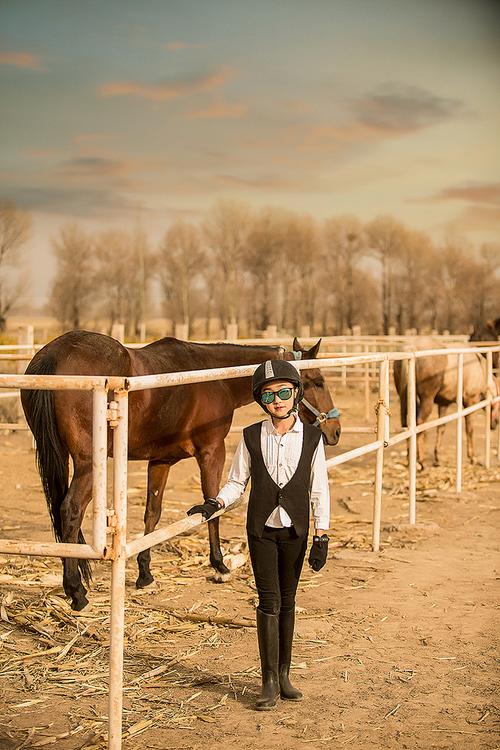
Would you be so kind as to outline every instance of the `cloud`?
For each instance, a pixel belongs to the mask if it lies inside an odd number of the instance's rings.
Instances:
[[[25,210],[35,211],[86,218],[92,217],[101,217],[105,218],[110,215],[115,215],[134,209],[134,203],[122,195],[112,190],[100,188],[66,187],[50,187],[46,186],[30,187],[19,187],[9,191],[9,199],[14,201],[16,205]]]
[[[241,103],[230,104],[222,101],[216,101],[204,109],[194,110],[185,114],[188,119],[214,119],[241,118],[247,113],[248,108],[245,104]]]
[[[114,176],[122,174],[130,170],[131,163],[123,161],[96,156],[87,156],[83,157],[78,157],[66,160],[63,164],[60,173],[67,176],[86,176],[95,177]]]
[[[482,205],[468,205],[449,225],[461,231],[496,232],[500,231],[500,212],[497,207]]]
[[[106,97],[115,96],[133,96],[147,99],[153,101],[166,101],[195,94],[210,92],[222,86],[234,76],[234,71],[227,65],[208,75],[162,82],[158,84],[148,84],[129,81],[117,81],[104,84],[99,89],[101,95]]]
[[[353,101],[353,109],[358,123],[367,127],[382,131],[411,132],[431,126],[456,114],[463,110],[463,103],[456,99],[438,96],[431,92],[418,87],[401,84],[386,84],[374,92],[359,99]]]
[[[438,96],[429,91],[417,87],[400,84],[386,84],[375,91],[355,100],[350,100],[351,112],[345,125],[325,124],[313,126],[306,132],[302,145],[302,149],[337,150],[344,149],[351,145],[375,144],[419,131],[445,120],[463,111],[463,103],[458,100]]]
[[[469,181],[465,183],[445,188],[433,196],[427,199],[431,201],[453,201],[458,200],[480,205],[500,207],[500,183],[494,183]]]
[[[42,66],[41,61],[38,55],[28,52],[21,51],[17,52],[0,52],[0,65],[7,65],[23,69],[35,70],[39,71],[42,70]]]

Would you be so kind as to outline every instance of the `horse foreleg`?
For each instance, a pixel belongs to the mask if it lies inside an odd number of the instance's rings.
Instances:
[[[90,466],[86,465],[82,468],[76,468],[68,491],[60,509],[61,525],[61,541],[67,543],[84,543],[81,527],[85,511],[90,501],[92,492],[92,471]],[[63,585],[65,593],[71,600],[71,608],[79,612],[88,604],[87,591],[82,583],[80,571],[84,573],[87,583],[90,579],[90,566],[88,561],[74,558],[63,558]]]
[[[224,442],[205,449],[197,454],[197,459],[200,469],[202,491],[204,498],[215,497],[220,487],[220,483],[225,459],[225,449]],[[230,572],[223,561],[223,557],[220,545],[219,526],[219,518],[208,521],[208,526],[210,549],[210,562],[212,566],[216,571],[216,579],[222,581],[229,580]]]
[[[171,465],[166,463],[150,461],[148,464],[148,475],[147,498],[144,520],[145,528],[144,535],[153,532],[161,516],[163,494]],[[140,552],[137,558],[139,573],[136,583],[136,588],[143,588],[152,583],[154,579],[150,571],[151,550],[150,548]]]
[[[434,453],[434,466],[440,466],[440,455],[442,443],[443,438],[446,426],[447,425],[443,424],[437,427],[436,439]],[[440,418],[446,414],[447,407],[443,405],[438,405],[438,412]]]
[[[471,464],[476,464],[477,462],[474,449],[473,428],[473,414],[468,414],[465,418],[466,431],[467,443],[467,452],[468,458]],[[471,404],[466,404],[467,406]]]

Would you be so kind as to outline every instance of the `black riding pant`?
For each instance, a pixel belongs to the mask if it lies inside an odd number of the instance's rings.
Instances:
[[[256,585],[259,597],[259,609],[267,614],[276,614],[294,609],[296,592],[302,568],[307,545],[307,537],[299,537],[293,528],[274,528],[265,526],[262,537],[248,535],[249,551]]]

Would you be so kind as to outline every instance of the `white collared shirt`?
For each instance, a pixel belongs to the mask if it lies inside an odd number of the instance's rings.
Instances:
[[[296,417],[295,423],[289,431],[282,435],[275,429],[270,419],[263,421],[261,431],[261,447],[263,459],[270,476],[279,487],[283,487],[292,477],[296,470],[301,456],[303,439],[303,423]],[[330,498],[326,460],[323,442],[321,439],[314,453],[311,465],[310,498],[315,528],[327,530],[330,524]],[[243,436],[234,455],[227,482],[218,493],[218,498],[222,500],[226,507],[237,501],[244,492],[251,474],[251,460]],[[292,521],[283,507],[277,506],[267,519],[266,525],[278,528],[292,526]]]

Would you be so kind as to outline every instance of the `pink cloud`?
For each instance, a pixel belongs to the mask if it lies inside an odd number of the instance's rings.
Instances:
[[[496,206],[500,205],[500,183],[491,183],[470,182],[460,185],[450,186],[442,190],[431,199],[435,201],[458,200],[479,204],[491,205]]]
[[[41,60],[40,60],[39,56],[29,52],[2,52],[0,55],[0,65],[8,65],[19,68],[34,70],[42,70]]]
[[[234,76],[234,71],[225,65],[217,71],[209,75],[191,79],[164,82],[159,84],[146,84],[129,81],[117,81],[104,84],[100,87],[100,94],[107,97],[112,96],[134,96],[154,101],[166,101],[195,94],[209,92],[221,87]]]
[[[240,118],[244,116],[248,110],[247,106],[241,103],[231,104],[220,101],[216,101],[206,108],[191,111],[186,114],[187,119],[213,119],[236,118]]]
[[[354,144],[373,144],[404,135],[409,130],[404,128],[385,130],[369,125],[355,122],[345,126],[316,126],[310,129],[306,135],[302,147],[303,149],[336,150]]]

